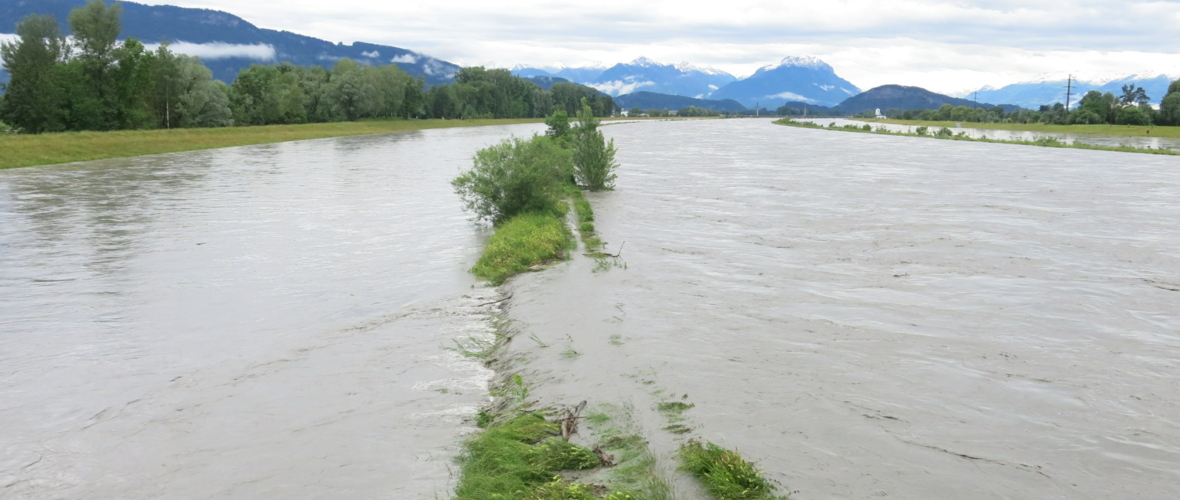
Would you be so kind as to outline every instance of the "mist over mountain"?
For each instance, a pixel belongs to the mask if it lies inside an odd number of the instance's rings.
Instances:
[[[686,107],[692,106],[720,111],[735,112],[743,111],[747,109],[736,101],[728,99],[722,100],[701,99],[683,96],[673,95],[645,91],[633,92],[615,97],[615,102],[621,109],[639,108],[644,111],[654,109],[679,110]]]
[[[289,32],[259,28],[237,16],[221,11],[170,6],[152,6],[123,1],[122,38],[134,37],[148,45],[170,40],[174,52],[198,56],[214,73],[214,78],[231,83],[240,70],[254,63],[267,64],[289,62],[304,66],[317,65],[329,67],[345,56],[364,64],[379,65],[395,64],[409,74],[423,76],[430,85],[450,82],[460,66],[403,48],[358,42],[348,46]],[[65,33],[70,32],[67,20],[69,11],[85,4],[85,0],[6,0],[0,3],[0,33],[14,33],[16,24],[29,14],[49,14],[54,16]]]
[[[830,65],[815,57],[786,57],[780,63],[763,67],[748,78],[734,82],[713,93],[710,97],[716,99],[733,99],[750,108],[757,106],[773,109],[792,101],[829,106],[835,105],[861,92],[858,87],[838,76]]]
[[[590,86],[610,95],[615,96],[641,91],[701,98],[707,97],[719,88],[736,80],[734,76],[722,71],[710,68],[700,68],[687,63],[675,64],[663,64],[641,57],[628,63],[620,63],[608,68],[593,67],[549,69],[519,66],[513,69],[513,73],[519,76],[553,76],[565,78],[575,82]]]
[[[1065,104],[1067,96],[1067,79],[1017,83],[998,88],[987,86],[978,90],[978,99],[1016,104],[1029,109],[1036,109],[1042,105],[1051,105],[1055,103]],[[1159,103],[1164,96],[1170,83],[1176,79],[1165,75],[1148,76],[1131,75],[1121,77],[1087,81],[1072,80],[1071,107],[1076,106],[1079,100],[1087,91],[1094,90],[1120,95],[1122,86],[1131,85],[1144,88],[1152,103]]]

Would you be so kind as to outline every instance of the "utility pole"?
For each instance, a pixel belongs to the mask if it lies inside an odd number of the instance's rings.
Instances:
[[[1069,75],[1067,79],[1067,101],[1065,107],[1066,112],[1068,113],[1070,106],[1071,102],[1072,80],[1072,75]]]
[[[973,92],[974,96],[974,101],[975,103],[974,108],[978,108],[978,91],[974,91],[976,92]]]

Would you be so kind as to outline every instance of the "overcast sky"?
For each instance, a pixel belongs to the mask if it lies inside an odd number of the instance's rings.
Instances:
[[[1088,77],[1142,73],[1180,75],[1180,3],[1171,1],[1049,0],[933,1],[916,0],[720,1],[609,0],[572,2],[516,0],[489,2],[454,1],[296,0],[173,0],[148,3],[211,8],[231,12],[262,28],[281,29],[338,42],[362,41],[398,46],[464,65],[552,65],[612,64],[644,56],[663,62],[686,62],[723,69],[740,77],[789,55],[817,55],[833,66],[838,74],[864,89],[887,83],[917,85],[945,93],[1074,73]]]

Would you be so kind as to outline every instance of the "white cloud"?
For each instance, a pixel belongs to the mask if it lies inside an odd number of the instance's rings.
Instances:
[[[629,81],[625,82],[620,80],[617,80],[608,82],[592,84],[590,86],[602,92],[615,96],[631,93],[642,87],[654,85],[653,81]]]
[[[255,44],[251,45],[241,44],[231,44],[219,42],[205,43],[176,42],[169,44],[169,49],[174,53],[198,57],[205,60],[211,60],[229,58],[243,58],[264,61],[272,61],[276,59],[276,53],[273,46],[266,44]],[[148,50],[154,50],[160,44],[144,44]]]
[[[1175,72],[1180,36],[1180,10],[1175,2],[1156,0],[927,0],[831,0],[827,2],[768,2],[764,0],[735,0],[718,9],[715,2],[659,0],[639,3],[621,0],[599,0],[589,13],[581,4],[535,0],[506,0],[499,2],[392,3],[369,0],[255,0],[147,0],[151,2],[223,9],[264,27],[287,30],[335,41],[363,41],[405,47],[466,66],[494,62],[577,66],[593,61],[628,61],[642,55],[658,60],[685,60],[742,75],[787,56],[815,54],[833,66],[838,73],[864,89],[884,83],[919,85],[943,92],[1030,79],[1048,71],[1111,73],[1126,70],[1162,69]]]
[[[392,58],[389,62],[393,63],[415,64],[419,59],[413,54],[408,53]]]
[[[793,101],[797,101],[801,102],[812,103],[816,102],[815,100],[807,98],[803,96],[790,92],[782,92],[782,93],[771,95],[766,96],[766,98],[779,99],[785,99]]]
[[[369,58],[376,58],[380,56],[379,52],[375,50],[371,51],[361,53],[362,56]]]

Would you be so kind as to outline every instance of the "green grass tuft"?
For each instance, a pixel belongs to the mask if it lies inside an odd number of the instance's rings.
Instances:
[[[662,402],[658,404],[657,408],[662,412],[674,414],[679,414],[691,408],[695,407],[695,404],[676,401],[670,402]]]
[[[679,455],[682,461],[681,468],[696,477],[713,497],[719,500],[773,500],[785,498],[775,494],[775,488],[752,463],[745,460],[735,451],[725,449],[712,443],[703,444],[697,441],[691,441],[680,448]]]
[[[536,214],[523,214],[515,217],[500,225],[489,241],[481,257],[472,270],[478,277],[486,279],[494,285],[502,284],[507,278],[528,270],[530,266],[563,257],[563,250],[570,248],[572,242],[570,232],[561,220],[550,215]]]
[[[543,496],[535,494],[553,482],[557,471],[595,468],[600,462],[591,450],[560,440],[560,427],[536,413],[522,413],[502,423],[489,425],[485,431],[469,439],[465,444],[464,452],[458,459],[462,471],[455,493],[458,500],[489,500],[545,498],[582,498]]]

